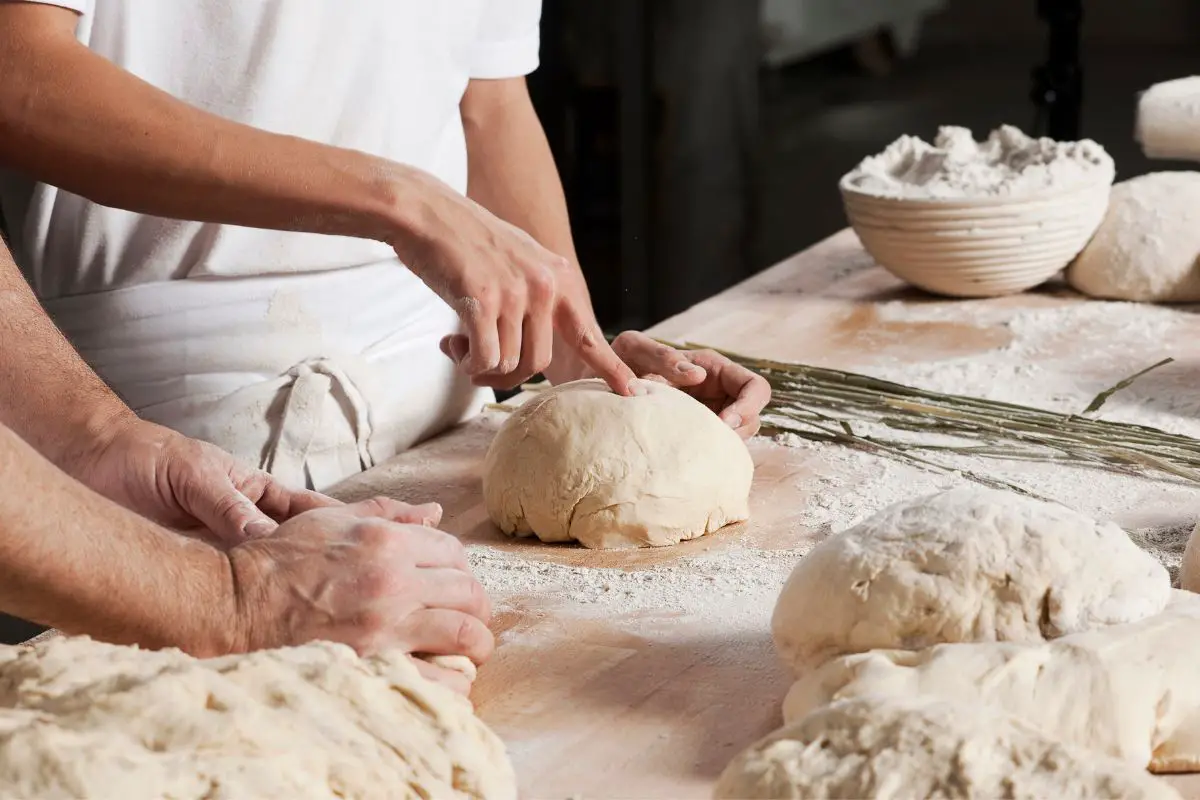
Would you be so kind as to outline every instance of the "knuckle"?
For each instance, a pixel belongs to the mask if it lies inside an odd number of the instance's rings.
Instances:
[[[363,609],[357,616],[357,624],[360,641],[367,642],[377,642],[383,639],[388,623],[386,615],[375,609]]]
[[[357,524],[354,529],[354,536],[360,545],[370,550],[379,551],[386,549],[393,543],[394,535],[388,524],[380,520],[365,520]]]

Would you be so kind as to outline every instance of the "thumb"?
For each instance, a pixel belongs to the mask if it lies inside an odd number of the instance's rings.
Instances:
[[[277,529],[278,524],[266,514],[248,497],[228,481],[222,482],[205,482],[193,487],[186,510],[221,540],[230,544],[237,544],[247,539],[269,536]]]

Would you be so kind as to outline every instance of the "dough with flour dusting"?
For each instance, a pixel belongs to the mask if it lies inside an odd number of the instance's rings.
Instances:
[[[1128,800],[1167,800],[1181,797],[1174,789],[1133,766],[1053,741],[1027,724],[985,707],[953,705],[928,698],[858,699],[835,702],[764,738],[735,759],[722,774],[713,796],[719,800],[774,800],[785,798],[911,800],[915,798],[1044,800],[1048,798],[1124,798]]]
[[[829,702],[856,697],[907,698],[917,696],[937,698],[964,708],[980,703],[1004,710],[1057,740],[1121,759],[1133,766],[1157,772],[1190,772],[1200,768],[1200,595],[1175,590],[1167,611],[1149,619],[1072,635],[1038,645],[1003,643],[946,644],[919,651],[877,651],[834,659],[795,683],[784,703],[784,720],[798,720]]]
[[[490,518],[506,534],[537,537],[546,542],[577,541],[590,548],[622,548],[671,545],[749,518],[748,501],[754,462],[740,437],[703,404],[681,391],[653,381],[637,381],[646,394],[626,398],[613,393],[602,380],[573,381],[541,392],[514,411],[502,426],[486,454],[483,475],[484,498]]]
[[[0,798],[63,797],[175,798],[179,800],[254,797],[333,798],[516,798],[516,781],[502,743],[473,713],[469,701],[421,677],[406,656],[359,658],[348,647],[327,643],[204,660],[172,650],[148,651],[94,642],[86,638],[58,638],[27,648],[0,648]]]
[[[777,649],[799,675],[835,656],[878,648],[917,649],[949,642],[1001,641],[1033,643],[1106,625],[1140,620],[1160,612],[1168,602],[1171,582],[1164,567],[1134,544],[1123,530],[1111,523],[1099,523],[1063,507],[1001,491],[967,487],[897,503],[855,527],[825,540],[800,561],[781,592],[771,624]]]
[[[1108,210],[1098,229],[1068,270],[1067,279],[1076,290],[1093,297],[1117,300],[1156,302],[1200,302],[1200,172],[1161,172],[1141,176],[1113,185]]]

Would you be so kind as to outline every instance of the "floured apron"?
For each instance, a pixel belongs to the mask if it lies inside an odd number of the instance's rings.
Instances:
[[[478,413],[493,393],[473,387],[438,349],[440,338],[459,329],[455,314],[412,274],[393,262],[326,272],[264,277],[176,280],[48,301],[44,307],[91,366],[141,417],[221,447],[251,465],[266,469],[290,486],[323,489]]]

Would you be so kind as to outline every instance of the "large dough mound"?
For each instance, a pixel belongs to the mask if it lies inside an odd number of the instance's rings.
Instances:
[[[507,535],[535,535],[545,542],[577,541],[590,548],[621,548],[670,545],[709,533],[729,523],[746,520],[754,463],[739,436],[699,401],[678,390],[653,381],[639,381],[648,392],[643,396],[623,397],[611,392],[602,380],[580,380],[544,391],[514,411],[499,430],[486,456],[483,475],[484,495],[489,516]]]
[[[474,716],[469,701],[422,678],[406,658],[359,658],[347,647],[327,643],[199,661],[178,651],[145,651],[76,638],[51,640],[31,648],[0,649],[0,798],[101,797],[139,799],[214,800],[221,798],[369,799],[382,798],[516,798],[515,778],[501,742]]]
[[[858,699],[834,703],[766,737],[734,760],[723,773],[713,796],[719,800],[774,800],[782,798],[827,798],[831,800],[921,800],[929,798],[1044,800],[1048,798],[1140,798],[1144,800],[1180,798],[1171,787],[1136,768],[1104,756],[1056,743],[1022,722],[978,706],[954,706],[925,698],[884,700]]]
[[[1093,237],[1068,270],[1067,279],[1076,290],[1093,297],[1119,300],[1161,302],[1195,302],[1200,300],[1200,172],[1162,172],[1140,176],[1113,186],[1106,215]]]
[[[978,488],[960,488],[895,504],[855,527],[825,540],[800,561],[780,593],[772,623],[775,646],[800,675],[834,656],[880,648],[917,649],[941,643],[987,641],[1036,642],[1095,627],[1138,620],[1162,611],[1169,599],[1170,583],[1166,569],[1132,542],[1123,530],[1111,523],[1099,523],[1063,507],[1004,492]]]
[[[1054,739],[1116,757],[1136,767],[1158,772],[1189,772],[1200,767],[1200,596],[1178,590],[1166,612],[1142,621],[1072,635],[1039,645],[1017,645],[1010,643],[947,644],[920,651],[878,651],[835,659],[795,683],[784,703],[784,720],[797,720],[832,701],[858,697],[935,697],[960,707],[983,703],[1022,719]]]

